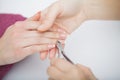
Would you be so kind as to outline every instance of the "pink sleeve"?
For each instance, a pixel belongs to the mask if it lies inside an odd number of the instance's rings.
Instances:
[[[21,21],[25,20],[25,17],[20,16],[22,15],[12,14],[0,14],[0,36],[1,38],[7,28],[11,25],[15,23],[17,21]],[[8,65],[0,66],[0,80],[2,80],[2,79],[5,75],[11,68],[13,65],[14,64],[12,64]]]
[[[5,73],[6,75],[8,71],[12,68],[13,64],[8,65],[0,66],[0,80],[2,80],[2,79],[5,75]]]

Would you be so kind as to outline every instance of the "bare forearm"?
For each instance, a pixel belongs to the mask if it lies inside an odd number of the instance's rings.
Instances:
[[[86,0],[89,1],[85,3],[88,3],[84,5],[88,7],[87,8],[85,11],[89,19],[95,19],[110,20],[120,20],[120,0]]]

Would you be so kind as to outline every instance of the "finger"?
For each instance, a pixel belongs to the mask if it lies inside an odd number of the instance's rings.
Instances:
[[[20,29],[27,30],[37,30],[37,28],[40,24],[40,22],[36,21],[19,21],[14,24],[15,27],[19,27]]]
[[[63,33],[53,32],[47,32],[43,33],[43,36],[48,38],[59,39],[66,39],[67,38],[67,34]]]
[[[59,5],[53,5],[51,6],[43,11],[42,10],[41,17],[42,25],[38,27],[39,32],[40,31],[44,31],[49,30],[52,26],[57,16],[59,16],[59,15],[61,11],[59,7],[57,6]]]
[[[55,47],[52,45],[31,45],[33,46],[24,47],[24,51],[28,53],[27,55],[31,55],[32,54],[41,52],[46,51],[49,49],[51,49]]]
[[[23,25],[26,30],[37,30],[37,27],[40,26],[40,22],[38,21],[26,21],[24,25]]]
[[[54,49],[51,49],[49,53],[49,57],[50,59],[55,58],[56,52],[56,48],[52,48]]]
[[[75,65],[84,70],[90,69],[89,68],[85,66],[80,64],[77,64]]]
[[[96,80],[96,78],[92,72],[89,68],[85,66],[80,64],[76,64],[76,65],[80,71],[84,72],[85,75],[89,78],[91,79],[89,80]]]
[[[56,32],[47,32],[41,33],[37,31],[33,30],[34,31],[28,31],[25,33],[21,33],[23,34],[23,38],[37,37],[41,37],[53,39],[62,39],[60,40],[66,39],[67,35],[67,34]]]
[[[57,80],[61,80],[62,76],[63,78],[63,73],[56,68],[52,66],[48,67],[48,68],[47,72],[49,76],[53,79]]]
[[[25,20],[28,21],[38,21],[40,19],[41,13],[42,12],[37,12],[36,14],[31,17]]]
[[[26,31],[26,32],[21,34],[23,38],[31,38],[38,37],[42,37],[43,32],[42,34],[37,31],[33,30],[34,31]]]
[[[53,24],[52,28],[49,29],[49,31],[59,32],[60,33],[64,33],[68,34],[67,31],[63,29],[59,26],[57,24]]]
[[[52,79],[50,76],[48,80],[53,80],[55,79]]]
[[[60,28],[55,24],[51,25],[53,26],[47,31],[51,31],[58,32],[58,28]]]
[[[45,52],[41,52],[40,55],[40,59],[43,60],[47,58],[48,52],[49,51],[43,51]]]
[[[52,65],[64,72],[68,72],[70,69],[74,68],[74,65],[67,61],[63,59],[55,59],[55,58],[51,60],[51,65]]]
[[[31,38],[27,38],[19,40],[20,41],[22,42],[17,43],[18,45],[22,47],[26,47],[34,45],[38,45],[49,44],[54,46],[54,48],[57,40],[56,39],[52,39],[41,37],[29,37]],[[62,41],[63,44],[65,42],[63,40],[59,40]]]

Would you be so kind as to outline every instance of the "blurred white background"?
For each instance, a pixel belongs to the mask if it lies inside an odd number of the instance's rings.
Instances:
[[[99,21],[93,20],[95,21],[88,21],[84,23],[74,32],[70,35],[66,41],[66,45],[65,50],[66,54],[76,63],[79,63],[87,66],[91,68],[96,77],[100,80],[120,80],[120,21]],[[41,61],[39,57],[39,54],[36,54],[31,56],[16,64],[15,65],[11,70],[4,78],[3,80],[47,80],[48,77],[46,73],[46,70],[49,64],[49,60]],[[0,0],[0,13],[9,13],[20,14],[26,17],[30,17],[31,16],[40,10],[42,10],[46,7],[48,6],[56,0]]]

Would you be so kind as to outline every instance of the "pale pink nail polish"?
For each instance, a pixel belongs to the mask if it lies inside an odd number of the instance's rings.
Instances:
[[[60,29],[57,29],[59,30],[57,31],[62,33],[64,31]]]
[[[64,39],[68,36],[65,34],[60,34],[60,38],[63,39]]]
[[[64,33],[65,35],[66,31],[62,29],[58,29],[57,31],[61,33]]]
[[[48,44],[48,48],[54,48],[56,46],[54,44],[50,44],[49,46]]]

